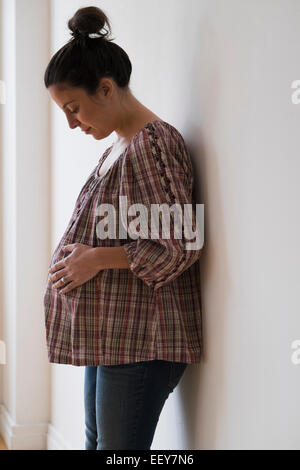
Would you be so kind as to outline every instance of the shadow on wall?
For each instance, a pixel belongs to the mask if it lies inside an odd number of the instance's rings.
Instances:
[[[216,257],[217,251],[214,245],[215,236],[213,224],[214,218],[210,218],[210,213],[222,214],[222,202],[219,190],[219,170],[217,164],[218,160],[215,150],[207,147],[201,126],[189,121],[189,136],[185,139],[191,158],[194,176],[193,201],[197,204],[204,204],[204,239],[203,252],[200,259],[200,270],[203,352],[201,364],[190,364],[186,371],[185,378],[180,389],[184,420],[187,449],[215,449],[215,444],[218,437],[218,422],[221,415],[223,373],[222,359],[224,348],[224,333],[226,317],[222,314],[226,309],[226,302],[230,287],[228,283],[230,278],[227,274],[226,251],[226,241],[222,235],[225,223],[222,218],[218,217],[218,239],[222,242],[218,249],[224,252],[222,267],[222,286],[216,284],[216,274],[220,269],[219,261]],[[210,174],[214,177],[214,189],[209,188]],[[207,338],[213,338],[213,342],[206,348]],[[217,365],[207,368],[208,363]],[[213,199],[210,206],[210,197],[213,193]],[[210,324],[213,331],[208,331]],[[205,312],[209,311],[209,318]]]

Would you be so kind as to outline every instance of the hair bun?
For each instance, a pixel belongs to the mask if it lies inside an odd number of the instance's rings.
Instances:
[[[68,22],[68,26],[71,31],[71,35],[75,38],[85,38],[89,37],[94,38],[101,38],[105,39],[111,32],[110,24],[108,18],[104,12],[100,8],[92,6],[78,9],[72,18]],[[101,29],[105,29],[105,33],[101,33]],[[106,24],[108,28],[104,28]]]
[[[109,20],[104,12],[100,9],[96,7],[87,7],[81,8],[68,20],[67,24],[73,37],[69,39],[65,45],[61,47],[51,59],[44,74],[44,81],[46,88],[56,84],[63,83],[71,87],[82,88],[89,96],[94,96],[99,88],[99,81],[105,77],[110,77],[114,82],[116,86],[128,91],[130,78],[132,70],[132,64],[126,52],[117,44],[113,42],[114,38],[106,36],[111,32]],[[92,38],[98,36],[98,40]]]

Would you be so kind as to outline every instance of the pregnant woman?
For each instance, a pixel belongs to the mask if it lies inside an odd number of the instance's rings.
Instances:
[[[191,161],[183,138],[177,129],[153,113],[134,97],[129,87],[132,66],[127,53],[107,36],[111,33],[110,23],[105,13],[97,7],[86,7],[78,10],[68,23],[72,37],[52,58],[45,71],[44,82],[51,97],[65,114],[71,129],[79,128],[97,140],[103,140],[115,131],[117,139],[103,154],[79,193],[71,219],[52,256],[44,298],[46,335],[49,362],[85,366],[84,391],[86,450],[150,449],[160,414],[166,399],[178,384],[188,364],[200,362],[202,356],[201,311],[199,260],[202,249],[185,232],[182,225],[174,222],[174,212],[169,214],[169,234],[152,237],[151,208],[163,204],[169,208],[176,203],[184,211],[184,204],[192,205],[193,175]],[[190,219],[192,230],[196,230],[196,215],[192,209]],[[129,207],[136,206],[135,231]],[[182,229],[182,238],[174,236],[178,228]],[[109,227],[109,237],[102,228],[103,223]]]

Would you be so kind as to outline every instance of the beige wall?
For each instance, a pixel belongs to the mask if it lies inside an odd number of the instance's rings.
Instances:
[[[3,246],[3,216],[2,199],[0,199],[0,340],[4,341],[3,340],[3,255],[1,247]],[[2,130],[3,126],[2,115],[2,105],[0,101],[0,177],[2,182],[2,149],[3,135]],[[3,37],[3,19],[1,14],[0,16],[0,51],[2,51]],[[3,381],[2,374],[3,366],[2,368],[0,364],[0,403],[2,403],[2,385]],[[0,52],[0,80],[4,81],[3,80],[3,58]],[[2,12],[2,0],[0,0],[0,12]]]
[[[47,19],[48,15],[48,3],[44,0],[2,0],[1,11],[3,30],[1,45],[2,77],[6,86],[6,102],[1,107],[2,121],[1,164],[2,241],[1,246],[3,282],[2,286],[2,337],[7,347],[6,364],[1,366],[2,372],[0,419],[0,431],[10,449],[46,448],[48,423],[50,417],[50,369],[45,348],[44,319],[42,309],[43,291],[47,276],[46,272],[50,252],[49,195],[50,191],[49,170],[50,154],[49,105],[41,80],[45,57],[49,50]]]

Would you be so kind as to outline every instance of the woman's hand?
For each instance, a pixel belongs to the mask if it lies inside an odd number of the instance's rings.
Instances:
[[[70,251],[71,254],[53,265],[49,270],[52,275],[49,281],[54,282],[53,287],[56,288],[63,288],[58,292],[63,293],[68,292],[86,282],[95,276],[99,271],[99,260],[95,255],[95,248],[88,245],[77,243],[66,245],[61,249],[65,252]],[[66,282],[61,281],[64,276],[65,277]]]

